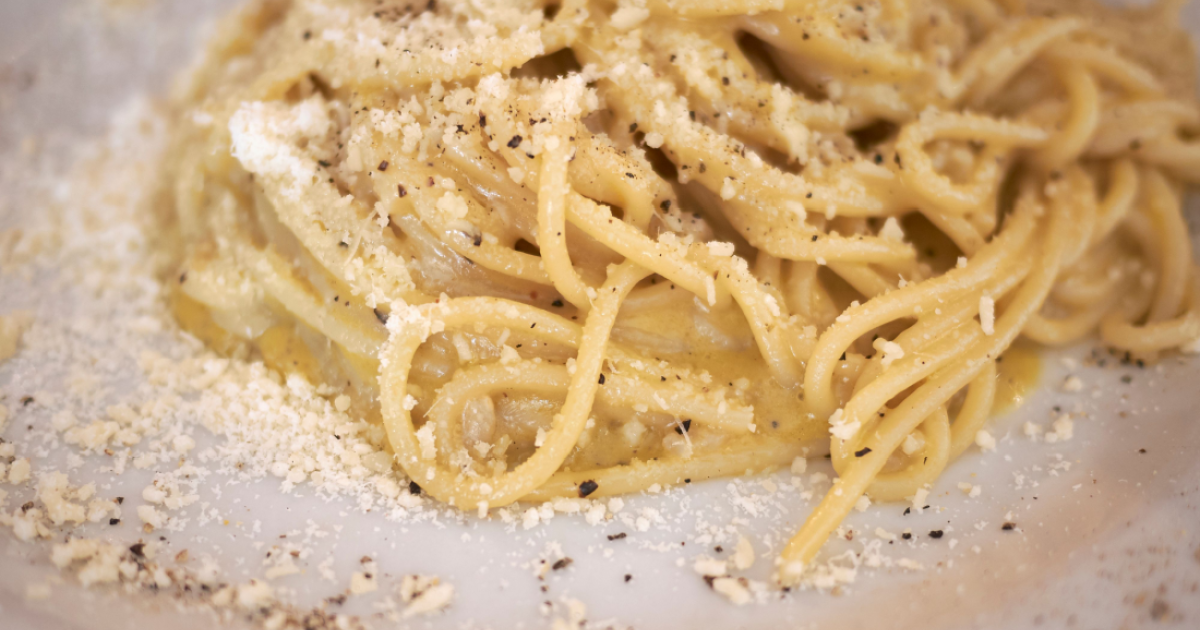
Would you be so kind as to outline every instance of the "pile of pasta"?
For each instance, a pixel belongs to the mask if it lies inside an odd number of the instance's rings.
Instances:
[[[397,465],[430,496],[470,512],[563,496],[598,497],[764,471],[828,454],[839,476],[784,551],[776,569],[781,584],[801,583],[822,545],[860,498],[903,501],[930,487],[947,464],[972,447],[995,406],[998,358],[1020,337],[1051,346],[1098,335],[1103,344],[1146,362],[1200,340],[1200,292],[1180,203],[1185,184],[1200,179],[1200,126],[1188,38],[1176,28],[1176,5],[1124,11],[1008,0],[429,0],[259,0],[229,19],[173,101],[175,124],[163,195],[179,320],[218,349],[308,376],[355,414],[382,423]]]

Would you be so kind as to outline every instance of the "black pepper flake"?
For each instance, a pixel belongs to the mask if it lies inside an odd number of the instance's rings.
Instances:
[[[722,77],[722,81],[723,85],[728,86],[730,85],[730,81],[728,77]]]
[[[475,234],[473,238],[473,246],[477,247],[481,246],[482,242],[482,234]]]
[[[562,308],[564,305],[563,301],[560,299],[556,299],[550,304],[554,307],[558,308]]]
[[[606,380],[604,374],[600,374],[599,377],[598,382],[600,385],[604,385]]]
[[[328,167],[332,164],[329,161],[325,160],[318,160],[318,164],[323,167]]]
[[[124,500],[124,497],[115,497],[115,502],[119,505],[123,504]]]
[[[382,160],[378,166],[378,170],[382,172],[387,170],[389,166],[389,162],[385,160]]]
[[[910,514],[911,512],[911,508],[906,508],[903,513],[904,516],[906,516]]]
[[[144,543],[139,542],[129,547],[130,552],[136,557],[144,557]]]
[[[30,396],[25,396],[20,399],[20,401],[23,407],[27,406],[31,404],[35,401],[34,397]]]
[[[691,419],[685,419],[675,427],[675,432],[681,435],[690,432]]]
[[[20,509],[23,513],[28,511],[36,505],[33,501],[28,501],[22,505]]]
[[[312,35],[312,34],[311,30],[305,30],[302,36],[305,41],[311,39]]]
[[[816,242],[819,238],[819,236],[817,235],[813,235],[811,238],[811,242]]]
[[[507,144],[508,147],[515,149],[520,145],[522,141],[522,137],[519,135],[514,135]]]
[[[599,485],[595,480],[587,480],[579,484],[578,493],[581,498],[585,498],[593,493],[598,489]]]
[[[864,447],[864,448],[860,450],[855,452],[855,456],[860,458],[872,452],[872,449],[868,447]]]
[[[573,560],[569,557],[565,557],[555,562],[552,566],[552,570],[558,571],[566,568],[572,564]]]
[[[839,359],[840,361],[844,361],[847,359],[847,355],[846,352],[843,352]]]
[[[414,481],[410,481],[409,486],[408,486],[410,494],[415,495],[419,495],[422,491],[421,487]]]
[[[388,316],[382,312],[378,308],[374,308],[373,312],[375,316],[379,322],[385,325],[387,324]]]
[[[627,537],[627,533],[623,532],[619,532],[621,533],[606,536],[609,541],[625,539]]]
[[[625,574],[624,577],[624,582],[629,583],[632,579],[632,575],[630,574]]]
[[[705,173],[707,169],[706,165],[702,160],[699,164],[699,165],[698,169],[701,174]]]
[[[1129,375],[1125,375],[1120,378],[1122,383],[1126,384],[1130,384],[1132,381],[1132,377]]]
[[[938,539],[942,538],[944,534],[943,530],[933,530],[928,533],[931,538]]]
[[[908,532],[906,532],[901,534],[901,537],[905,540],[909,540],[912,538],[912,534]]]
[[[1140,448],[1138,451],[1139,454],[1144,454],[1148,451],[1144,448]]]
[[[666,199],[660,203],[660,207],[664,212],[669,210],[672,203],[670,199]]]
[[[182,284],[186,282],[187,278],[187,273],[185,270],[179,277],[179,283]]]
[[[638,126],[637,122],[633,122],[635,123],[630,124],[628,130],[628,132],[632,134],[633,133],[637,130]]]
[[[1013,522],[1005,522],[1002,526],[1002,531],[1011,531],[1016,528],[1016,524]]]
[[[110,518],[109,521],[109,525],[111,526],[115,526],[117,525],[122,521],[118,518]]]
[[[407,192],[405,188],[402,184],[401,184],[397,186],[398,196],[402,198],[406,196]]]

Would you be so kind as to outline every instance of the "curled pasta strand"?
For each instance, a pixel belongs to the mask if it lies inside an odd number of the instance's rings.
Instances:
[[[1057,126],[1057,130],[1034,155],[1035,161],[1043,168],[1049,170],[1059,169],[1078,158],[1088,146],[1100,122],[1101,115],[1099,86],[1093,76],[1081,62],[1061,61],[1054,64],[1055,74],[1065,89],[1069,104],[1065,119]]]
[[[935,205],[940,211],[960,213],[980,209],[993,198],[999,185],[1000,171],[997,162],[1003,149],[1040,147],[1047,139],[1046,134],[1037,127],[970,114],[947,113],[924,114],[917,122],[907,125],[901,131],[895,147],[904,163],[899,176],[926,202]],[[977,160],[977,165],[969,183],[959,184],[936,172],[932,160],[924,149],[925,145],[936,140],[984,141],[988,147]]]
[[[806,400],[818,415],[830,415],[836,406],[831,388],[832,372],[838,358],[851,343],[871,329],[898,318],[912,316],[917,308],[931,300],[952,298],[972,290],[984,284],[1017,253],[1024,249],[1025,242],[1033,235],[1035,203],[1030,202],[1019,204],[1006,229],[971,260],[965,268],[952,270],[942,276],[882,295],[859,306],[847,309],[830,328],[822,334],[807,367],[804,380]]]
[[[954,461],[968,448],[976,442],[977,436],[990,416],[993,410],[997,385],[997,370],[995,360],[986,363],[981,371],[969,384],[967,395],[952,424],[949,452],[949,460]]]
[[[553,282],[556,289],[569,301],[584,312],[590,309],[592,289],[581,279],[572,266],[566,243],[566,208],[568,200],[567,166],[566,162],[569,145],[564,138],[554,137],[553,146],[546,148],[541,157],[541,167],[538,182],[538,241],[544,269]]]
[[[627,262],[614,269],[608,281],[597,290],[598,294],[582,331],[576,365],[566,399],[542,447],[513,470],[487,480],[459,483],[457,474],[440,467],[435,460],[424,457],[409,409],[405,403],[408,375],[413,354],[432,331],[434,320],[443,329],[476,322],[480,311],[490,304],[473,298],[459,298],[444,304],[422,307],[414,318],[425,325],[401,324],[394,329],[381,355],[382,368],[380,378],[384,426],[398,464],[429,493],[440,500],[467,508],[503,506],[517,500],[542,484],[559,468],[579,438],[596,394],[605,347],[621,301],[648,272]],[[492,304],[507,311],[503,316],[524,329],[526,323],[543,323],[553,327],[555,322],[537,308]],[[395,315],[388,321],[403,319]]]
[[[1062,209],[1051,205],[1049,224],[1045,234],[1042,259],[996,322],[994,333],[970,348],[954,363],[931,377],[900,404],[864,442],[872,451],[855,460],[835,483],[835,487],[821,502],[783,551],[779,580],[785,583],[793,583],[802,577],[806,567],[838,523],[843,519],[885,464],[887,458],[920,423],[975,377],[1019,335],[1029,315],[1037,309],[1053,286],[1067,242]]]

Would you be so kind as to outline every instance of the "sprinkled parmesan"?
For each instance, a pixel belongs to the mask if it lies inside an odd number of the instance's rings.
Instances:
[[[411,598],[405,600],[407,604],[402,616],[408,618],[418,615],[429,615],[440,611],[449,606],[453,599],[454,593],[454,585],[447,583],[435,583],[422,589],[413,591]]]
[[[1070,440],[1073,436],[1073,432],[1074,424],[1069,415],[1063,414],[1054,420],[1052,424],[1052,430],[1045,433],[1045,442],[1052,443]]]
[[[746,581],[742,578],[721,577],[713,580],[712,586],[713,590],[729,599],[734,604],[740,606],[751,602],[751,594],[744,583]]]
[[[739,535],[731,561],[734,568],[740,571],[748,570],[754,563],[755,559],[755,555],[753,547],[750,541],[745,537]]]
[[[883,227],[880,229],[879,236],[887,240],[898,242],[903,242],[905,234],[896,217],[888,217],[885,221]]]
[[[31,322],[32,318],[26,314],[16,314],[0,317],[0,362],[4,362],[16,354],[22,335]]]
[[[1064,379],[1061,387],[1062,391],[1070,393],[1076,393],[1082,391],[1084,387],[1083,381],[1077,376],[1072,375]]]
[[[611,22],[613,27],[619,30],[628,30],[637,26],[646,20],[650,15],[649,10],[643,6],[637,6],[637,4],[644,4],[623,1],[619,4],[619,8],[611,15]]]
[[[723,257],[729,257],[733,255],[735,250],[734,244],[729,242],[713,241],[706,242],[706,245],[711,255]]]
[[[919,488],[911,499],[913,511],[917,512],[918,514],[923,512],[924,507],[929,496],[929,490],[925,488]]]
[[[360,595],[376,591],[378,587],[377,581],[372,573],[354,572],[351,577],[349,588],[350,593],[354,595]]]
[[[904,357],[905,353],[902,347],[898,344],[892,341],[879,338],[874,340],[873,345],[876,351],[882,353],[881,364],[886,370],[893,362]]]
[[[857,434],[858,430],[861,426],[861,422],[857,420],[850,422],[844,421],[844,413],[842,409],[838,409],[829,417],[830,429],[830,434],[842,440],[847,440],[851,439]]]
[[[980,297],[979,311],[980,319],[982,329],[985,335],[993,335],[995,331],[995,320],[994,301],[991,297],[985,296]]]
[[[996,440],[988,431],[980,429],[976,434],[975,439],[976,445],[984,452],[996,450]]]
[[[26,483],[30,478],[31,468],[30,461],[26,458],[21,458],[12,462],[9,468],[8,479],[9,484],[20,485]]]

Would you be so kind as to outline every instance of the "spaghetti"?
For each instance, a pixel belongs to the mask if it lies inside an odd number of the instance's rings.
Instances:
[[[997,402],[997,361],[1018,338],[1059,345],[1097,333],[1104,344],[1147,360],[1200,340],[1200,286],[1179,204],[1185,184],[1200,180],[1200,112],[1193,98],[1192,72],[1164,67],[1193,57],[1171,3],[1133,12],[1005,0],[791,0],[451,1],[261,0],[230,18],[192,78],[177,91],[174,147],[164,183],[170,249],[180,257],[176,311],[190,329],[227,353],[255,352],[280,370],[303,372],[362,416],[382,422],[397,464],[432,497],[469,511],[561,496],[602,496],[787,466],[799,457],[829,455],[839,478],[784,551],[776,573],[783,584],[801,582],[819,549],[860,497],[894,501],[915,496],[973,444]]]

